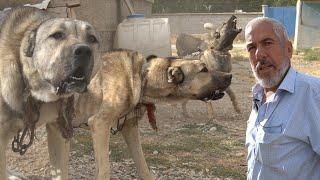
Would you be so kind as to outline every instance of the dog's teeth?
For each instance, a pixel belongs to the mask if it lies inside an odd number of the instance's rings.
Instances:
[[[85,79],[83,78],[85,77],[76,77],[72,76],[71,79],[80,81]]]

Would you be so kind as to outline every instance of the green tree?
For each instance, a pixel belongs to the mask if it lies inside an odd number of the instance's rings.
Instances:
[[[203,13],[226,12],[234,12],[234,10],[239,9],[248,12],[257,12],[261,11],[261,5],[265,4],[271,6],[296,6],[296,0],[155,0],[153,7],[153,12],[156,13]]]

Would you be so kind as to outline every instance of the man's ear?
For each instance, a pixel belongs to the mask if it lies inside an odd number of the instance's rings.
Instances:
[[[35,48],[36,36],[37,30],[35,29],[31,31],[29,35],[27,45],[24,50],[24,53],[26,57],[31,57],[33,56],[34,48]]]
[[[293,53],[293,47],[291,41],[287,41],[287,48],[286,46],[287,49],[288,57],[291,58]]]
[[[167,71],[168,83],[181,84],[184,80],[184,75],[180,67],[169,67]]]

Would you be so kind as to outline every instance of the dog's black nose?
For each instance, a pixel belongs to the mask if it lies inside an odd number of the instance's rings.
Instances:
[[[87,57],[91,57],[92,53],[91,48],[89,46],[85,45],[76,45],[76,47],[74,49],[74,55],[77,56]]]
[[[91,55],[92,57],[92,52],[91,48],[87,45],[83,44],[77,44],[79,45],[75,45],[73,52],[74,56],[74,60],[73,63],[74,68],[80,67],[87,68],[87,67],[90,63]]]

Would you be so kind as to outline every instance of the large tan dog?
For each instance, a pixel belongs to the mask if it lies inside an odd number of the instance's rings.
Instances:
[[[8,178],[12,175],[6,173],[6,147],[10,140],[14,139],[12,142],[12,150],[24,154],[34,139],[34,132],[35,126],[46,124],[48,135],[48,146],[52,171],[53,179],[68,179],[68,170],[69,142],[67,138],[71,138],[72,128],[70,121],[72,114],[72,95],[86,91],[87,84],[97,71],[97,67],[99,67],[99,47],[94,28],[89,24],[85,22],[71,19],[52,18],[44,11],[33,8],[24,7],[11,10],[5,16],[1,26],[0,37],[0,142],[0,180],[4,180]]]
[[[103,58],[103,67],[94,78],[91,82],[88,89],[88,93],[82,94],[77,101],[76,114],[79,123],[88,121],[93,137],[96,166],[96,178],[100,180],[105,180],[110,179],[109,144],[110,129],[117,123],[117,130],[120,130],[129,148],[131,154],[137,167],[140,178],[148,180],[153,179],[149,171],[142,151],[138,128],[138,120],[145,114],[145,109],[149,109],[149,120],[153,120],[152,109],[152,103],[184,101],[186,99],[196,99],[203,100],[218,99],[223,96],[222,92],[231,84],[231,74],[213,71],[209,72],[205,64],[196,59],[192,61],[180,59],[171,60],[166,58],[151,57],[146,59],[139,53],[133,51],[123,50],[107,53]]]

